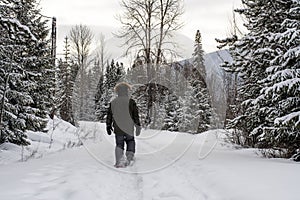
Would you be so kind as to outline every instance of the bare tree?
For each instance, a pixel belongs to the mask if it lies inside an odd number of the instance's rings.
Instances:
[[[179,22],[179,20],[183,13],[183,9],[182,2],[179,0],[160,0],[159,3],[159,15],[158,19],[160,23],[159,24],[159,38],[157,42],[156,43],[157,48],[156,59],[156,63],[159,64],[162,60],[161,58],[163,45],[169,43],[168,38],[170,38],[173,36],[172,33],[177,30],[181,28],[183,24]],[[171,44],[175,44],[173,43],[171,42]]]
[[[93,39],[93,34],[91,30],[88,26],[84,25],[76,25],[71,29],[70,34],[70,42],[72,49],[72,54],[76,61],[79,68],[75,73],[73,77],[77,77],[75,82],[75,86],[74,90],[76,94],[75,96],[76,98],[74,101],[74,109],[76,110],[74,114],[78,119],[83,119],[84,113],[84,109],[86,109],[87,98],[88,96],[87,94],[89,89],[88,86],[89,82],[87,74],[87,68],[89,65],[89,58],[91,50],[91,46]]]
[[[105,36],[101,33],[97,41],[96,52],[95,59],[94,57],[95,62],[99,67],[100,68],[96,70],[99,70],[100,74],[103,74],[104,68],[106,64],[106,63],[110,58],[110,56],[108,52],[106,47],[106,43]]]
[[[182,0],[122,0],[121,5],[125,10],[124,14],[119,16],[119,20],[123,26],[123,29],[116,35],[119,37],[125,39],[125,43],[128,47],[126,53],[127,55],[132,50],[137,51],[140,57],[144,58],[145,63],[160,64],[163,59],[163,51],[167,49],[164,45],[167,44],[176,45],[171,40],[173,32],[181,28],[180,17],[182,16],[183,12]],[[172,51],[169,47],[168,51]]]
[[[171,40],[174,32],[180,28],[181,28],[180,18],[183,13],[183,6],[182,0],[122,0],[121,5],[125,9],[123,15],[119,16],[119,20],[123,26],[121,31],[116,35],[120,38],[125,39],[125,43],[128,47],[126,51],[126,56],[132,50],[137,52],[136,58],[143,61],[142,64],[146,64],[146,74],[148,83],[153,82],[154,74],[158,67],[165,59],[166,54],[170,54],[174,53],[174,48],[168,48],[165,44],[176,46],[176,44]],[[155,94],[155,84],[147,84],[152,86],[147,89],[148,94],[147,111],[146,124],[150,124],[153,110],[152,109],[153,101]],[[156,70],[154,67],[156,64]]]
[[[87,62],[88,58],[91,48],[91,44],[93,39],[93,35],[91,30],[88,26],[79,24],[73,27],[72,28],[70,32],[70,39],[71,45],[73,52],[73,54],[79,65],[82,71],[87,66]]]

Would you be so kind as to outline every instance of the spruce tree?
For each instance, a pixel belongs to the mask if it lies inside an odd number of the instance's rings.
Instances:
[[[97,86],[97,88],[95,96],[95,110],[96,108],[95,114],[97,118],[97,120],[104,120],[103,114],[102,111],[102,105],[103,99],[101,99],[105,96],[103,96],[105,91],[104,84],[104,75],[102,74],[103,72],[98,76],[100,76],[99,79]]]
[[[230,42],[230,51],[234,61],[232,64],[225,63],[225,69],[229,71],[238,73],[240,84],[238,88],[238,95],[236,101],[240,105],[238,116],[230,122],[228,128],[235,128],[237,132],[235,141],[246,146],[256,146],[264,148],[272,148],[276,149],[274,156],[279,152],[281,156],[289,157],[299,155],[299,57],[299,1],[289,0],[285,1],[277,0],[272,1],[262,0],[244,0],[244,9],[238,9],[235,11],[243,15],[247,21],[245,25],[249,32],[238,40],[236,36],[232,39],[223,40]]]
[[[24,1],[14,1],[14,5],[13,9],[17,19],[24,25],[26,25],[31,31],[37,40],[35,43],[27,43],[26,45],[28,49],[28,55],[30,55],[29,59],[23,61],[26,70],[35,74],[31,78],[37,83],[36,87],[30,89],[30,94],[34,101],[31,106],[35,108],[35,118],[29,118],[27,121],[27,127],[31,130],[38,131],[42,131],[45,129],[47,121],[47,115],[49,114],[54,102],[53,101],[53,96],[55,84],[55,67],[53,59],[51,56],[51,51],[49,47],[49,42],[48,38],[49,30],[47,26],[48,21],[43,18],[38,7],[36,0],[26,0]]]
[[[60,60],[58,65],[59,69],[59,77],[61,82],[59,96],[60,94],[59,101],[59,112],[61,119],[62,119],[74,125],[75,125],[75,121],[73,113],[73,100],[72,102],[73,96],[73,92],[74,82],[72,78],[72,67],[75,66],[70,57],[70,47],[68,37],[65,37],[64,46],[64,60]]]
[[[190,109],[194,111],[194,117],[199,120],[199,124],[197,130],[198,133],[203,132],[208,130],[210,126],[210,118],[212,113],[210,102],[210,97],[207,86],[206,81],[206,72],[204,62],[204,52],[202,48],[202,43],[201,34],[199,30],[197,30],[195,38],[195,47],[193,55],[193,67],[191,71],[191,75],[188,79],[191,86],[192,91],[191,96],[195,99],[191,103],[192,108]]]
[[[94,121],[96,120],[95,109],[95,94],[97,93],[97,89],[98,77],[95,70],[95,66],[89,70],[87,74],[87,78],[88,82],[87,83],[86,100],[84,103],[84,107],[85,107],[83,115],[83,120],[90,121]]]
[[[195,37],[194,51],[193,56],[193,64],[196,69],[197,70],[199,71],[202,76],[202,77],[206,77],[205,67],[204,62],[204,52],[202,46],[202,39],[201,34],[199,30],[197,30]]]
[[[124,76],[125,72],[123,64],[115,63],[113,59],[110,64],[107,64],[106,70],[105,72],[104,79],[100,78],[98,85],[97,101],[96,108],[96,113],[97,119],[101,121],[105,120],[106,115],[110,100],[111,100],[114,95],[114,88],[115,86],[121,79]]]
[[[37,115],[38,110],[33,106],[34,101],[31,95],[31,91],[38,86],[33,78],[38,75],[33,71],[28,70],[28,65],[35,57],[29,46],[34,46],[38,45],[38,40],[34,34],[27,25],[21,23],[15,10],[16,4],[19,2],[6,0],[0,6],[0,44],[1,42],[0,51],[0,100],[0,120],[1,130],[0,142],[11,142],[20,145],[26,145],[30,143],[26,140],[25,131],[34,129],[36,127],[40,127],[43,121]]]
[[[268,34],[278,28],[278,20],[276,14],[276,8],[273,7],[272,2],[266,0],[262,1],[254,0],[256,1],[245,0],[247,1],[243,1],[244,7],[243,9],[238,9],[235,11],[243,15],[247,21],[245,25],[249,32],[249,33],[233,43],[230,47],[230,51],[234,61],[231,65],[227,65],[225,69],[232,72],[237,72],[242,83],[238,88],[238,93],[236,102],[240,105],[238,117],[229,122],[228,128],[235,128],[242,132],[239,140],[243,145],[250,146],[254,146],[257,142],[256,137],[251,134],[252,130],[260,124],[266,116],[259,116],[256,111],[257,111],[251,104],[252,100],[258,97],[260,91],[264,86],[258,82],[266,76],[265,69],[269,64],[274,55],[268,46],[269,46]]]
[[[300,56],[300,2],[288,0],[290,1],[274,1],[272,5],[278,9],[276,14],[278,22],[277,28],[268,34],[269,45],[267,48],[274,56],[266,69],[266,77],[258,82],[264,86],[257,98],[251,102],[253,106],[258,112],[258,116],[266,116],[263,120],[252,132],[258,139],[260,145],[266,147],[272,147],[274,150],[279,151],[279,155],[286,157],[293,157],[298,160],[300,160],[300,79],[300,64],[299,60]],[[276,152],[267,152],[276,156]]]
[[[170,93],[166,98],[166,100],[164,108],[166,113],[164,119],[164,125],[162,129],[164,130],[173,131],[180,131],[178,130],[184,131],[183,129],[187,128],[182,126],[186,125],[181,121],[179,120],[185,120],[183,115],[180,103],[178,96],[173,93]]]

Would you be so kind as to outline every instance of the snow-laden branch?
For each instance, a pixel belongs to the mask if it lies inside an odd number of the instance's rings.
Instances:
[[[18,31],[21,30],[25,32],[29,37],[30,35],[31,40],[36,41],[37,41],[37,39],[33,34],[29,28],[28,26],[24,25],[21,24],[19,20],[15,19],[5,18],[0,16],[0,25],[5,26],[10,28],[8,29],[12,29],[11,25],[12,25],[18,28],[17,32]]]
[[[292,119],[293,121],[293,119],[298,117],[298,120],[295,125],[298,126],[300,125],[300,111],[296,111],[298,112],[293,112],[289,114],[279,118],[276,118],[274,122],[278,125],[279,124],[288,124]]]

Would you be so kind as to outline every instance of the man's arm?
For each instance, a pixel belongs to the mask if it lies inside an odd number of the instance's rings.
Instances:
[[[108,135],[111,135],[112,127],[112,123],[113,119],[112,121],[113,118],[112,113],[111,104],[110,102],[109,106],[106,119],[106,128]]]
[[[140,135],[141,130],[141,126],[139,116],[138,108],[135,101],[134,100],[130,100],[132,101],[132,108],[133,110],[132,114],[132,118],[134,122],[136,129],[136,134],[137,136]]]

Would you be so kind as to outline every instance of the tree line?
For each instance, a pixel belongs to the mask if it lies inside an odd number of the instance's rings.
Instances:
[[[143,126],[149,128],[196,133],[200,133],[212,128],[220,127],[214,124],[217,110],[211,103],[213,97],[208,91],[200,31],[196,31],[194,51],[191,59],[178,62],[173,34],[183,26],[180,20],[183,13],[183,0],[149,0],[145,1],[131,0],[124,0],[120,2],[124,12],[118,17],[123,29],[115,35],[123,40],[127,48],[126,54],[134,55],[134,61],[129,67],[107,56],[105,38],[101,35],[98,47],[94,52],[91,47],[95,38],[91,30],[85,25],[75,25],[65,38],[63,56],[55,62],[51,56],[48,21],[42,15],[35,1],[3,0],[0,6],[0,122],[1,128],[0,143],[9,142],[21,145],[27,145],[26,130],[45,131],[49,115],[54,113],[59,117],[75,125],[80,120],[104,121],[109,101],[114,97],[113,89],[117,82],[126,81],[133,85],[132,96],[138,104]],[[226,92],[232,97],[228,99],[226,128],[230,131],[228,135],[230,140],[245,147],[259,147],[266,156],[278,156],[300,160],[299,88],[300,84],[299,58],[300,24],[299,20],[300,10],[299,1],[291,0],[284,1],[278,0],[273,1],[243,0],[243,9],[234,9],[244,20],[247,33],[237,34],[235,29],[230,37],[218,41],[221,48],[228,48],[234,62],[224,62],[221,67],[226,71],[226,76],[235,81],[232,89]]]

